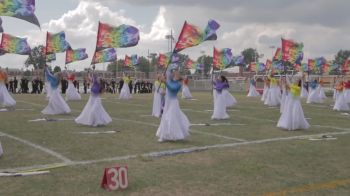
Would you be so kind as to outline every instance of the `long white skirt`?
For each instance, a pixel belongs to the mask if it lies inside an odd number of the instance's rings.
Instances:
[[[283,89],[281,101],[280,108],[280,113],[282,114],[284,110],[287,100],[287,91],[284,89]]]
[[[328,97],[326,95],[323,87],[319,86],[318,88],[319,92],[319,97],[324,100],[325,99]]]
[[[183,85],[182,88],[182,98],[185,99],[192,99],[192,96],[188,86],[187,85]]]
[[[51,92],[51,88],[50,83],[46,81],[45,83],[44,90],[45,94],[46,92],[46,98],[49,99]]]
[[[264,104],[269,106],[272,107],[277,106],[281,104],[281,92],[279,87],[277,86],[273,87],[272,86],[269,90],[266,98]]]
[[[229,116],[226,111],[227,107],[225,94],[222,92],[220,93],[216,93],[216,97],[214,99],[214,109],[213,114],[211,118],[212,119],[220,120],[224,119],[228,119],[229,117]]]
[[[249,91],[247,95],[247,97],[256,97],[260,96],[259,92],[257,91],[255,86],[251,84],[250,83]]]
[[[128,85],[129,84],[124,84],[121,90],[119,97],[119,99],[126,100],[128,100],[132,98],[132,95],[130,93],[130,89]]]
[[[308,98],[308,92],[306,88],[305,89],[303,85],[302,84],[301,93],[300,97],[303,98]]]
[[[350,104],[350,89],[345,89],[344,92],[344,96],[345,102]]]
[[[335,104],[333,108],[333,110],[340,111],[348,111],[350,110],[348,102],[347,104],[345,100],[344,92],[339,92],[336,99]]]
[[[71,82],[73,81],[69,81],[68,86],[66,93],[66,100],[69,101],[74,101],[81,100],[81,96],[78,92],[76,88],[75,88],[73,83]]]
[[[319,89],[310,89],[310,91],[309,95],[307,99],[307,103],[323,103],[323,101],[320,96]]]
[[[160,124],[157,131],[156,135],[159,139],[159,141],[167,141],[165,140],[171,141],[182,140],[186,138],[186,137],[190,135],[189,132],[190,123],[188,119],[185,114],[181,111],[178,100],[179,99],[175,98],[166,97],[166,103],[163,115],[162,116]]]
[[[162,104],[161,99],[162,99],[162,95],[159,93],[157,87],[154,93],[153,101],[152,116],[159,118],[160,118],[161,114],[162,105],[160,104]]]
[[[260,100],[264,102],[267,97],[269,88],[267,85],[264,85],[263,93],[261,98],[262,99]]]
[[[112,120],[108,113],[105,110],[102,104],[100,96],[96,96],[92,94],[91,93],[88,101],[80,115],[75,119],[76,123],[90,126],[94,126],[94,127],[108,124],[113,121]]]
[[[226,107],[231,107],[237,104],[237,100],[235,98],[227,89],[223,89],[221,94],[223,94],[224,98],[225,98],[224,103],[226,103]]]
[[[0,82],[0,103],[2,106],[9,107],[14,107],[16,104],[16,102],[9,93],[4,83]]]
[[[70,108],[63,98],[59,92],[60,91],[56,88],[57,89],[52,89],[51,92],[49,99],[49,102],[45,109],[41,111],[44,114],[50,115],[67,114],[71,112],[71,110]]]
[[[335,89],[333,89],[333,100],[335,101],[337,99],[338,91]]]
[[[286,103],[285,108],[279,119],[278,124],[277,122],[277,127],[284,129],[291,130],[304,129],[308,129],[310,126],[306,119],[305,119],[303,110],[300,101],[300,99],[292,97],[291,93],[290,95],[289,93]]]

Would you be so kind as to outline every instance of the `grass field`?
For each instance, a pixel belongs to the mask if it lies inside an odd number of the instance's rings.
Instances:
[[[77,125],[72,119],[78,115],[89,98],[84,95],[81,102],[68,102],[73,112],[69,115],[55,116],[49,117],[63,121],[50,121],[29,122],[28,121],[45,117],[39,112],[47,105],[44,95],[15,95],[18,110],[11,112],[0,112],[0,137],[5,153],[0,159],[0,171],[18,171],[48,166],[62,162],[65,166],[50,170],[50,174],[22,177],[0,177],[0,195],[115,195],[117,192],[109,192],[99,187],[104,168],[118,164],[129,166],[129,189],[117,193],[120,195],[350,195],[350,117],[331,110],[332,99],[321,105],[303,105],[305,114],[312,127],[305,131],[285,131],[275,127],[279,116],[279,109],[264,106],[258,98],[247,98],[241,93],[233,93],[240,104],[229,110],[231,119],[223,121],[211,121],[212,100],[210,92],[198,92],[193,94],[197,100],[181,100],[181,107],[191,121],[191,135],[186,141],[158,143],[155,134],[159,120],[150,116],[152,100],[152,95],[135,95],[131,101],[119,101],[115,95],[103,94],[103,103],[106,110],[113,118],[113,122],[107,126],[95,128]],[[332,135],[338,139],[313,141],[308,139],[320,137],[320,133]],[[191,153],[164,156],[159,155],[175,152],[171,150],[183,150]],[[117,131],[113,134],[83,134],[80,132],[104,132],[106,131]],[[203,126],[206,122],[212,126]]]

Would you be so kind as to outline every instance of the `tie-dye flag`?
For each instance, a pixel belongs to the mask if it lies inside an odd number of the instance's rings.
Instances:
[[[316,66],[316,61],[313,59],[308,59],[308,70],[311,71],[315,70]]]
[[[274,61],[278,61],[282,60],[282,49],[281,48],[277,48],[275,54],[273,58]]]
[[[56,54],[54,53],[50,54],[47,54],[46,57],[46,62],[51,62],[56,60]]]
[[[205,30],[206,31],[201,30],[199,27],[189,24],[185,20],[182,30],[178,39],[178,41],[175,46],[174,52],[178,52],[186,48],[196,46],[205,41],[210,40],[216,40],[217,38],[216,32],[218,28],[219,29],[220,25],[214,20],[209,20],[208,24]]]
[[[88,54],[87,56],[86,49],[84,48],[78,48],[80,49],[72,50],[67,50],[66,53],[66,64],[68,64],[76,61],[80,61],[88,58]]]
[[[344,73],[349,72],[350,68],[350,60],[347,59],[344,63],[342,67],[342,72]]]
[[[30,54],[31,50],[30,46],[28,45],[27,40],[26,38],[21,38],[17,37],[4,33],[2,35],[1,45],[0,43],[1,52],[2,51],[5,53],[11,53],[23,55],[27,55]]]
[[[65,32],[61,31],[61,32],[54,34],[47,32],[46,47],[46,54],[57,53],[64,52],[69,49],[71,49],[70,44],[66,41],[65,36]]]
[[[158,61],[158,66],[162,67],[166,67],[169,63],[170,58],[169,54],[159,54]]]
[[[307,72],[309,69],[308,64],[306,63],[301,63],[301,69],[303,72]]]
[[[249,70],[254,72],[258,72],[265,71],[265,64],[256,62],[252,62],[249,66]]]
[[[139,60],[138,55],[134,54],[135,55],[131,55],[131,61],[133,66],[135,66],[139,64],[140,64],[140,58]]]
[[[133,67],[132,60],[130,56],[126,55],[125,54],[124,65],[126,67]]]
[[[220,51],[218,50],[214,47],[213,58],[213,68],[216,69],[221,70],[225,68],[232,62],[233,57],[231,49],[227,48],[225,48]]]
[[[198,63],[196,65],[196,70],[200,70],[203,71],[204,69],[204,64]]]
[[[292,64],[296,63],[296,62],[299,58],[303,56],[302,54],[303,44],[299,43],[297,43],[291,40],[287,40],[282,38],[282,60],[288,62],[292,63]]]
[[[317,68],[321,68],[322,66],[323,65],[328,62],[326,60],[324,57],[318,57],[320,58],[316,58],[315,61],[315,65]]]
[[[99,23],[98,33],[97,38],[96,50],[99,51],[108,48],[123,48],[135,46],[138,44],[140,38],[139,34],[139,30],[136,27],[124,24],[117,27],[114,27],[107,24],[101,23]]]
[[[117,57],[117,56],[116,52],[114,48],[110,48],[100,51],[96,51],[94,55],[92,60],[92,64],[102,63],[107,62],[112,62],[116,61]]]
[[[327,62],[323,64],[322,67],[322,73],[329,73],[331,71],[331,67],[330,64],[328,64]]]
[[[272,61],[268,59],[266,61],[265,68],[266,66],[266,70],[270,70],[272,67]]]
[[[0,15],[3,16],[9,16],[18,18],[26,21],[36,25],[40,28],[40,24],[35,14],[35,0],[0,0]]]
[[[237,56],[233,57],[233,62],[237,65],[244,65],[245,63],[244,56],[242,55]]]
[[[194,67],[195,65],[194,61],[192,59],[188,58],[185,62],[185,68],[188,69],[194,69],[197,67]]]

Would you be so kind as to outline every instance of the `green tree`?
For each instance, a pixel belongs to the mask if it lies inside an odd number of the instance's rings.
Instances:
[[[252,63],[253,62],[258,62],[259,60],[259,54],[256,49],[251,48],[247,48],[249,49],[246,49],[242,51],[242,55],[244,56],[245,63],[248,64]]]
[[[340,50],[335,56],[334,63],[338,64],[339,65],[343,65],[345,62],[350,56],[350,50]]]
[[[213,57],[207,55],[203,55],[199,57],[198,56],[197,63],[205,64],[204,65],[204,73],[208,73],[211,70],[213,61]]]
[[[33,65],[34,69],[43,69],[46,63],[46,57],[44,53],[44,51],[45,47],[43,45],[39,45],[39,46],[34,47],[31,51],[28,57],[25,62],[25,66],[28,67],[31,65]]]

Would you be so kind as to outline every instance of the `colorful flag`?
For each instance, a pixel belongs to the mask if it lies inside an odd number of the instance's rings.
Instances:
[[[344,63],[342,67],[342,68],[343,73],[349,72],[350,68],[349,70],[350,66],[350,60],[347,59]]]
[[[188,69],[194,69],[197,67],[194,67],[195,65],[194,61],[189,58],[185,61],[185,68]]]
[[[107,62],[112,62],[116,61],[117,57],[117,56],[116,52],[114,48],[111,48],[100,51],[96,51],[93,57],[92,64],[102,63]]]
[[[308,64],[306,63],[301,63],[301,69],[303,72],[307,72],[309,69]]]
[[[273,58],[274,61],[278,61],[282,60],[282,49],[281,48],[277,48],[275,54]]]
[[[47,54],[46,57],[46,62],[51,62],[55,60],[56,60],[56,54],[54,53],[50,54]]]
[[[237,56],[233,57],[233,60],[236,65],[241,65],[245,64],[244,56],[242,55]]]
[[[158,61],[158,66],[162,67],[166,67],[169,63],[170,57],[169,53],[167,54],[159,54]]]
[[[316,58],[315,61],[315,65],[316,67],[321,68],[322,66],[323,65],[328,62],[326,60],[324,57],[318,57],[320,58]]]
[[[80,49],[72,50],[67,50],[66,53],[66,64],[68,64],[72,62],[84,60],[84,59],[88,58],[88,56],[86,52],[86,49],[84,48],[78,48]]]
[[[23,55],[27,55],[30,54],[31,50],[30,46],[28,45],[27,40],[26,38],[21,38],[17,37],[4,33],[2,34],[2,38],[0,46],[1,51],[5,53],[11,53]]]
[[[308,59],[308,70],[311,71],[315,70],[316,66],[316,61],[313,59]]]
[[[223,69],[230,64],[233,58],[231,49],[227,48],[225,48],[220,51],[218,50],[214,47],[213,60],[213,67],[216,69],[222,70]]]
[[[199,27],[189,24],[185,21],[181,32],[175,47],[174,52],[178,52],[186,48],[196,46],[205,41],[210,40],[215,40],[217,39],[216,30],[219,29],[220,25],[214,20],[209,20],[208,24],[205,30],[206,31],[201,30]]]
[[[131,54],[131,59],[133,67],[134,66],[140,64],[140,60],[136,54],[132,55]]]
[[[329,73],[331,70],[330,64],[328,64],[327,62],[323,64],[322,67],[322,73]]]
[[[275,60],[272,64],[272,68],[273,70],[277,70],[278,72],[284,70],[284,68],[282,62],[276,62]]]
[[[265,68],[266,66],[266,70],[270,70],[272,67],[272,61],[268,59],[266,61]]]
[[[196,70],[204,70],[204,64],[198,63],[196,65]]]
[[[140,38],[139,34],[139,30],[136,27],[124,24],[117,27],[114,27],[107,24],[101,23],[99,23],[98,33],[97,38],[96,50],[99,51],[108,48],[123,48],[135,46],[138,44]]]
[[[0,3],[0,15],[3,16],[9,16],[18,18],[26,21],[36,25],[40,28],[40,24],[35,14],[35,0],[1,0]]]
[[[282,38],[282,60],[285,61],[292,63],[292,64],[296,63],[299,58],[303,56],[302,54],[303,44],[299,43],[297,43],[291,40],[287,40]]]
[[[132,62],[131,57],[130,57],[127,55],[125,55],[124,64],[125,67],[132,67]]]
[[[257,72],[265,71],[266,67],[265,68],[265,64],[256,62],[252,62],[251,64],[250,62],[249,69],[250,71]]]
[[[62,31],[61,32],[54,34],[47,32],[46,47],[46,54],[57,53],[64,52],[69,49],[71,49],[70,44],[66,41],[65,37],[65,33],[66,32]]]

